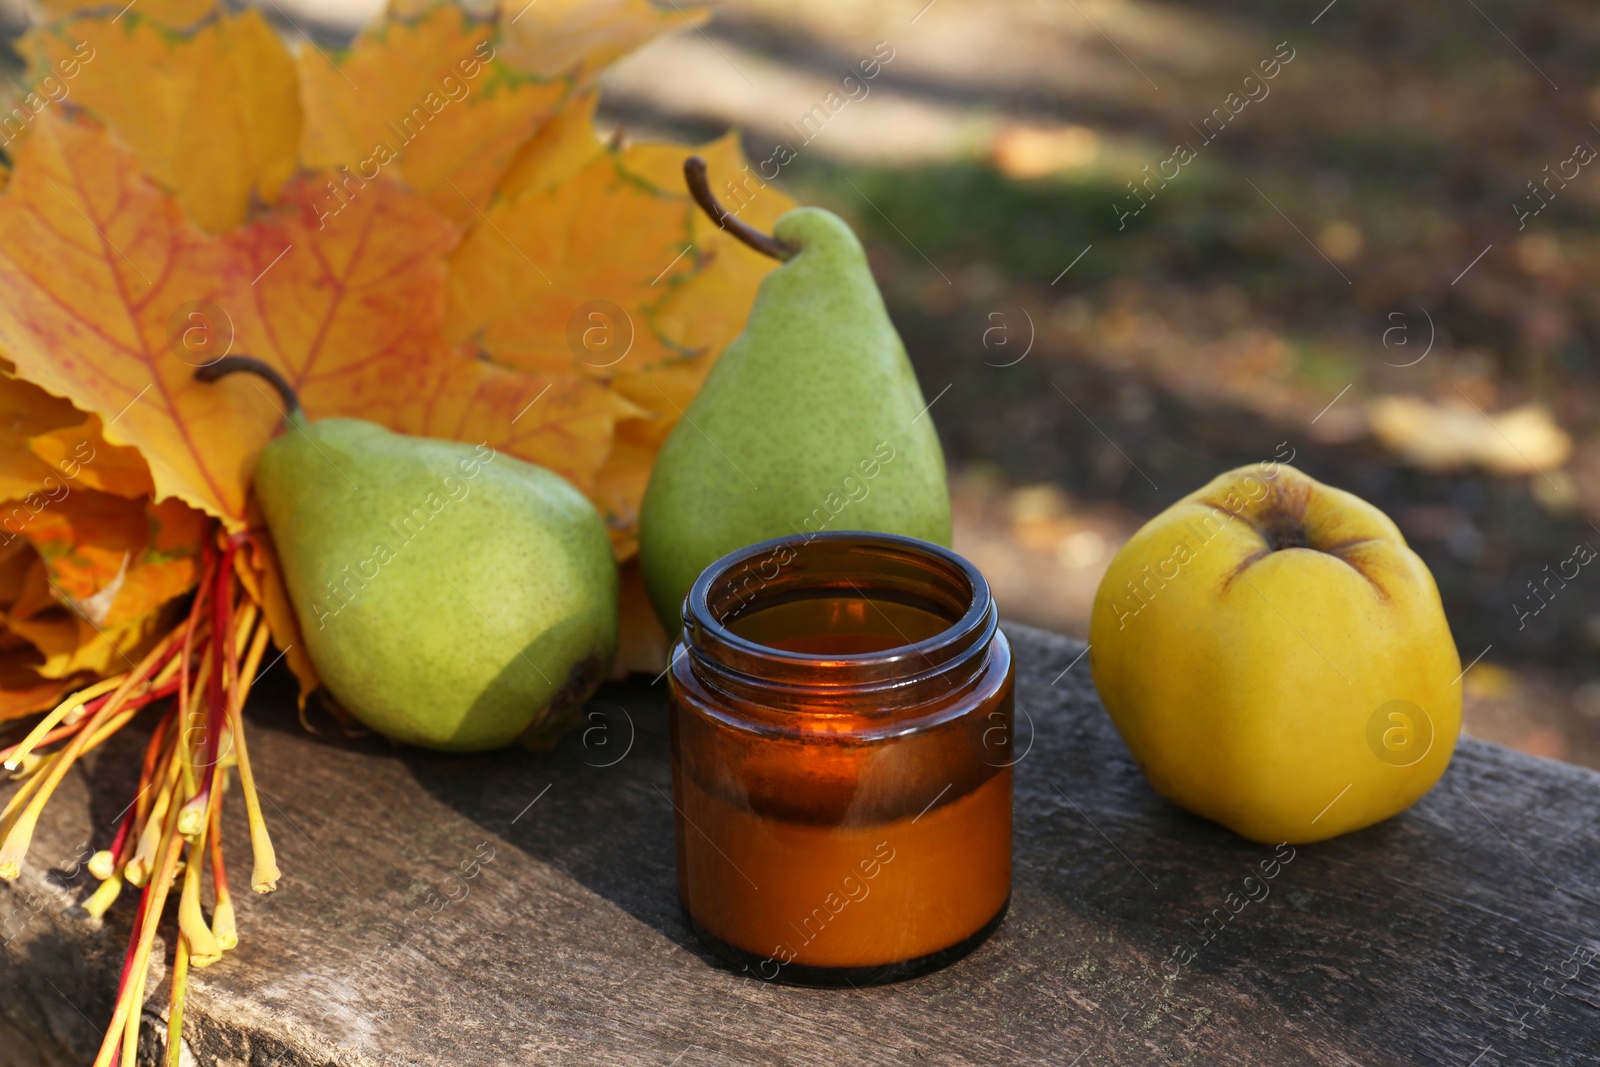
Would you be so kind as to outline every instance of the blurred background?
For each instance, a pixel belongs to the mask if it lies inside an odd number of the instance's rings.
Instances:
[[[604,78],[603,125],[633,139],[707,139],[737,127],[753,164],[796,198],[832,208],[857,227],[918,372],[951,465],[957,548],[980,564],[1008,617],[1084,637],[1094,589],[1116,549],[1146,519],[1230,467],[1277,458],[1372,501],[1394,518],[1436,576],[1464,664],[1467,732],[1536,754],[1600,767],[1600,562],[1572,568],[1600,545],[1600,166],[1589,166],[1600,148],[1600,20],[1583,0],[1422,0],[1404,5],[1228,0],[1183,5],[1122,0],[726,0],[706,24],[654,42],[616,65]],[[382,6],[372,0],[265,0],[264,9],[285,32],[337,47]]]

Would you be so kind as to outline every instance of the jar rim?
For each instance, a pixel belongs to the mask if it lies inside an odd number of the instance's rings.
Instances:
[[[682,604],[683,643],[698,661],[716,660],[717,675],[735,674],[749,681],[796,689],[874,689],[915,684],[919,680],[946,674],[975,652],[983,651],[998,624],[989,584],[974,564],[945,547],[905,535],[859,531],[831,531],[775,538],[742,547],[709,565],[694,582]],[[897,561],[910,573],[915,566],[923,567],[932,580],[943,579],[953,604],[958,597],[966,603],[945,628],[932,636],[873,652],[820,655],[775,648],[736,633],[725,621],[759,603],[774,604],[784,601],[780,579],[786,563],[778,563],[775,575],[758,574],[756,592],[734,612],[719,615],[713,604],[721,585],[750,575],[751,568],[788,550],[792,560],[817,544],[833,547],[840,561],[852,558],[851,548],[864,563],[872,557]],[[828,588],[823,572],[810,575],[817,581],[802,583],[803,572],[789,578],[790,590]],[[832,587],[868,595],[844,578]],[[764,599],[761,593],[776,586]]]

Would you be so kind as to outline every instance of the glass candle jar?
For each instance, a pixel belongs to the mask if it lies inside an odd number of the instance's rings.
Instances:
[[[1012,656],[986,582],[974,566],[945,548],[898,535],[840,532],[762,542],[726,556],[702,573],[683,603],[683,631],[670,667],[677,874],[682,904],[697,935],[720,957],[760,978],[823,985],[891,981],[936,969],[971,951],[1000,924],[1010,897],[1012,813]]]

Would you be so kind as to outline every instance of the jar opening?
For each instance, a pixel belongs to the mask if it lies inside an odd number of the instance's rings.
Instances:
[[[832,657],[881,653],[933,639],[957,621],[925,601],[850,590],[842,595],[824,589],[755,604],[724,623],[736,636],[776,650]]]
[[[972,564],[945,548],[912,538],[888,534],[842,531],[762,542],[734,552],[706,569],[691,589],[683,606],[684,642],[695,658],[720,674],[727,672],[775,683],[807,687],[904,685],[930,673],[943,674],[987,642],[997,623],[987,582]]]

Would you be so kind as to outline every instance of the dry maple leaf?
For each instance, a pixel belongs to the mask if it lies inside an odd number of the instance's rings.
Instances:
[[[137,157],[141,171],[177,196],[190,220],[216,233],[244,222],[254,199],[272,202],[294,171],[301,128],[300,100],[293,60],[259,11],[251,7],[237,14],[211,12],[191,30],[175,32],[139,5],[113,23],[99,18],[76,18],[34,33],[27,40],[35,69],[52,71],[71,101],[108,125]]]
[[[642,0],[520,0],[503,0],[498,7],[505,27],[503,49],[508,63],[518,70],[545,77],[563,74],[584,80],[644,42],[669,30],[696,27],[709,17],[704,8],[672,6],[666,9]]]
[[[702,381],[716,355],[738,333],[771,262],[711,224],[689,198],[681,179],[685,147],[649,144],[619,148],[598,143],[588,122],[567,117],[551,125],[508,171],[502,198],[489,210],[490,227],[481,227],[459,246],[452,259],[447,330],[451,338],[498,364],[601,382],[632,405],[632,415],[618,423],[604,465],[583,486],[607,518],[619,559],[627,560],[636,549],[637,513],[654,456]],[[768,228],[794,201],[767,185],[741,201],[743,219]],[[721,174],[747,173],[735,137],[694,148]],[[527,249],[541,250],[537,270],[529,270]]]
[[[648,312],[669,294],[674,271],[687,272],[694,264],[682,262],[689,247],[689,208],[629,177],[618,154],[603,152],[565,182],[499,201],[486,213],[489,225],[475,228],[452,257],[448,329],[452,340],[473,344],[489,358],[516,369],[610,379],[622,364],[648,366],[675,354],[649,327]]]
[[[61,692],[61,685],[46,685],[46,677],[70,680],[102,665],[116,671],[151,633],[165,604],[191,589],[197,576],[195,562],[205,535],[203,516],[175,499],[153,504],[149,471],[137,449],[110,446],[101,435],[100,420],[24,381],[4,376],[0,385],[0,449],[0,589],[0,607],[6,612],[3,638],[19,643],[15,648],[0,642],[0,719],[29,710]]]
[[[32,496],[39,507],[51,495],[60,494],[61,475],[50,462],[35,452],[31,443],[37,437],[57,432],[81,420],[84,416],[68,402],[50,395],[31,383],[8,376],[0,376],[0,501],[15,501],[23,510],[9,517],[0,511],[0,528],[6,541],[19,535],[30,507],[23,502]]]
[[[174,498],[155,503],[83,489],[44,510],[30,526],[26,536],[41,558],[53,592],[92,625],[107,628],[135,622],[191,589],[199,577],[199,556],[207,528],[204,516]]]
[[[120,496],[141,498],[151,494],[154,488],[147,463],[137,449],[112,445],[105,441],[103,422],[96,414],[80,415],[80,420],[72,424],[34,435],[27,442],[29,450],[52,469],[54,478],[77,483],[79,487],[112,493]]]
[[[22,377],[106,419],[105,434],[110,443],[137,447],[149,465],[158,497],[177,496],[217,516],[236,521],[242,515],[249,472],[275,421],[244,381],[212,388],[193,381],[194,361],[174,339],[183,336],[192,310],[243,303],[230,295],[240,284],[241,268],[230,245],[193,225],[176,199],[142,174],[135,158],[100,125],[50,109],[38,115],[19,148],[11,181],[0,201],[0,346]]]
[[[0,530],[0,543],[23,532],[29,516],[70,493],[74,488],[99,490],[129,497],[146,497],[153,489],[147,465],[137,449],[113,446],[105,441],[99,416],[84,414],[65,400],[52,396],[32,383],[0,373],[0,503]]]
[[[58,590],[43,559],[35,558],[25,576],[17,598],[9,607],[5,618],[8,631],[28,641],[44,658],[35,670],[41,678],[64,678],[87,671],[98,676],[128,670],[163,628],[164,612],[159,609],[121,624],[103,625],[95,623]]]
[[[517,150],[554,113],[573,86],[560,72],[538,77],[516,71],[497,59],[496,26],[474,19],[455,5],[444,4],[419,13],[413,21],[389,20],[366,30],[349,50],[329,56],[306,49],[299,56],[300,84],[307,112],[300,156],[305,167],[333,171],[336,180],[372,181],[382,174],[423,194],[450,219],[468,223],[488,201],[499,178]]]
[[[67,691],[82,683],[84,675],[70,675],[65,678],[47,678],[38,673],[46,658],[34,645],[8,628],[0,628],[0,723],[53,707]],[[28,578],[38,562],[38,556],[26,539],[19,537],[0,539],[0,616],[7,615],[23,593]]]
[[[413,384],[395,378],[432,364],[458,361],[458,355],[439,343],[448,255],[460,232],[423,197],[383,179],[364,185],[334,216],[318,216],[328,198],[324,180],[308,174],[285,190],[283,205],[230,236],[254,281],[239,292],[239,304],[222,305],[239,330],[238,350],[265,360],[285,374],[310,419],[342,414],[385,422]],[[260,404],[281,416],[278,399],[264,383],[251,383]]]

